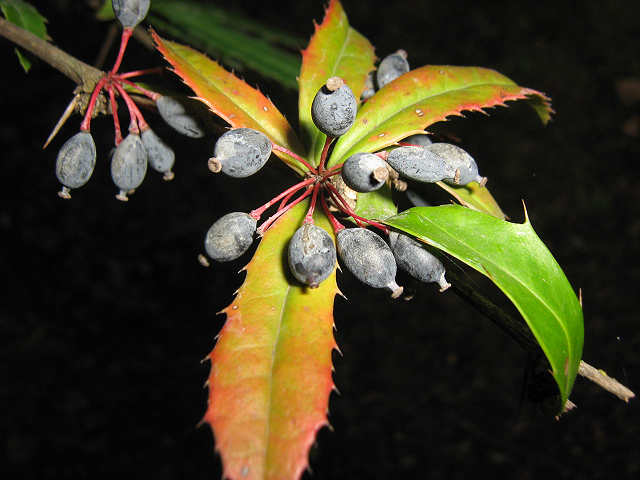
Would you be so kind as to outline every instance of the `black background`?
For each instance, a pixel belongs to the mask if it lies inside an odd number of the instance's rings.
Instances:
[[[0,293],[0,478],[220,478],[220,468],[208,427],[195,428],[205,410],[208,363],[199,363],[210,351],[224,318],[214,314],[229,303],[243,276],[237,274],[247,258],[206,270],[196,262],[209,224],[228,211],[252,209],[278,192],[279,172],[266,169],[247,181],[213,176],[205,167],[214,139],[193,140],[180,137],[149,115],[153,128],[177,151],[176,179],[167,184],[153,171],[127,204],[115,200],[106,157],[113,140],[110,119],[97,119],[92,126],[100,157],[91,181],[64,202],[53,170],[57,149],[78,130],[79,117],[74,117],[45,151],[41,147],[71,97],[74,84],[41,61],[25,76],[8,41],[0,38],[0,136],[2,176],[0,195],[0,260],[3,282]],[[640,4],[636,1],[535,2],[524,11],[518,2],[422,2],[397,0],[386,5],[360,0],[343,4],[353,26],[373,42],[380,57],[404,47],[413,67],[425,64],[477,65],[496,69],[522,85],[548,93],[558,114],[546,128],[524,104],[450,121],[437,129],[457,136],[477,160],[492,192],[513,221],[522,221],[523,199],[534,227],[564,269],[573,286],[583,291],[586,335],[584,359],[637,390],[639,386],[640,334],[637,295],[639,277],[640,197],[637,176],[640,153]],[[335,431],[321,430],[311,454],[312,478],[439,478],[572,479],[633,478],[640,472],[640,411],[636,403],[626,404],[580,378],[571,397],[579,408],[558,421],[543,416],[535,405],[520,400],[526,355],[513,340],[450,292],[439,294],[435,285],[417,285],[413,301],[395,301],[339,273],[339,284],[349,300],[336,299],[336,338],[344,356],[334,355],[336,393],[330,399],[330,420]],[[49,21],[49,33],[59,47],[91,64],[110,26],[95,21],[84,2],[58,1],[34,2]],[[312,19],[322,20],[322,2],[297,2],[294,7],[271,1],[226,1],[223,5],[306,39],[312,34]],[[285,112],[295,116],[295,97],[275,84],[244,71],[247,81],[261,86]],[[163,64],[159,56],[134,43],[125,60],[125,70]],[[468,278],[511,312],[508,302],[485,280],[473,275]]]

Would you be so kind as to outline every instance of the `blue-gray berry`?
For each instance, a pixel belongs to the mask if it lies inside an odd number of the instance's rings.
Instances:
[[[77,188],[85,184],[91,176],[95,166],[96,160],[96,149],[94,141],[90,133],[85,131],[81,131],[65,142],[58,154],[56,162],[56,176],[63,187],[59,194],[62,198],[70,198],[70,189]]]
[[[356,191],[361,193],[374,191],[382,186],[389,177],[389,172],[387,163],[378,156],[371,153],[356,153],[348,158],[343,165],[341,174],[343,179],[347,186]]]
[[[288,254],[288,260],[291,271],[297,280],[308,285],[314,289],[333,272],[336,264],[336,249],[332,238],[325,230],[313,224],[308,223],[301,226],[293,235],[289,243]]]
[[[411,145],[420,146],[424,147],[432,144],[433,143],[429,136],[425,134],[416,134],[409,136],[402,140],[402,143],[406,143]]]
[[[142,182],[146,174],[147,166],[147,157],[144,145],[138,134],[129,133],[119,145],[115,149],[111,162],[111,175],[115,185],[121,190],[115,197],[122,201],[128,201],[127,192],[136,189]]]
[[[241,178],[253,175],[265,165],[270,156],[272,149],[272,144],[269,138],[262,132],[249,128],[237,128],[225,132],[217,141],[214,148],[214,157],[209,160],[209,169],[216,173],[221,171],[229,176]]]
[[[431,155],[424,147],[412,146],[405,146],[396,148],[390,152],[386,160],[398,173],[407,178],[422,182],[435,182],[443,180],[447,176],[446,163],[443,159],[435,155]]]
[[[319,90],[314,98],[311,109],[312,120],[318,129],[329,137],[339,137],[348,131],[355,121],[355,117],[357,112],[357,103],[353,92],[343,81],[340,77],[332,77],[327,80],[325,85]]]
[[[442,292],[451,286],[445,279],[445,268],[441,261],[425,247],[425,245],[407,235],[396,232],[390,232],[389,237],[389,242],[396,261],[399,268],[418,280],[425,283],[438,283]]]
[[[397,298],[404,290],[396,283],[395,278],[397,271],[396,261],[390,248],[380,236],[365,228],[346,228],[337,232],[337,248],[339,256],[346,267],[357,279],[366,284],[375,288],[386,288],[392,292],[392,297]]]
[[[205,105],[200,101],[184,97],[162,96],[155,101],[159,113],[166,123],[180,133],[189,137],[196,138],[200,138],[210,131],[212,126],[211,114]]]
[[[224,262],[233,260],[239,257],[248,250],[252,243],[256,227],[257,221],[247,213],[241,212],[233,212],[223,216],[212,225],[208,231],[205,242],[205,248],[206,252],[211,258],[220,262]]]
[[[150,7],[150,0],[112,0],[113,9],[116,16],[124,28],[133,28],[139,24],[146,16]]]
[[[445,162],[446,166],[446,174],[443,180],[448,183],[454,185],[466,185],[472,181],[476,181],[483,187],[486,183],[486,177],[479,176],[477,164],[474,159],[463,149],[457,146],[447,143],[434,143],[425,147],[425,150],[434,158],[438,158]]]
[[[385,57],[379,64],[376,74],[376,78],[379,89],[405,73],[409,72],[410,68],[407,58],[407,53],[403,50],[398,50],[398,51]]]
[[[170,180],[174,178],[174,174],[171,170],[175,162],[175,155],[172,149],[149,128],[141,132],[140,136],[146,152],[149,165],[155,170],[164,174],[164,180]]]

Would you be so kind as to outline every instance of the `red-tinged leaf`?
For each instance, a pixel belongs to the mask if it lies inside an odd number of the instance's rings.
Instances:
[[[339,1],[332,0],[327,8],[322,25],[316,25],[316,30],[307,48],[302,52],[303,59],[299,82],[299,114],[301,135],[307,149],[308,157],[317,164],[326,138],[315,126],[311,117],[311,105],[318,90],[325,84],[327,79],[333,76],[340,76],[352,90],[358,99],[363,91],[368,73],[374,69],[375,56],[373,47],[366,38],[349,26],[347,17]]]
[[[327,424],[328,400],[333,387],[331,354],[336,345],[333,335],[333,304],[337,289],[335,272],[316,289],[307,288],[293,280],[286,265],[286,251],[289,239],[302,222],[307,206],[302,204],[286,214],[267,230],[253,258],[246,268],[247,276],[233,303],[223,311],[228,317],[211,355],[212,367],[209,379],[209,404],[204,419],[213,429],[217,448],[222,458],[224,478],[250,480],[294,480],[299,478],[308,464],[308,453],[318,429]],[[331,232],[331,227],[324,214],[317,214],[315,223]]]
[[[409,72],[386,85],[365,103],[359,111],[353,126],[336,144],[329,165],[333,165],[343,161],[351,155],[358,152],[374,152],[392,145],[411,134],[420,132],[436,122],[441,121],[452,115],[462,115],[462,111],[482,111],[487,108],[506,105],[507,101],[528,99],[545,124],[549,119],[552,112],[548,98],[539,92],[519,86],[506,77],[492,70],[476,67],[426,66]]]
[[[476,182],[472,182],[464,186],[452,186],[444,182],[437,182],[438,185],[459,201],[461,205],[468,207],[481,212],[489,214],[503,220],[507,220],[507,216],[504,214],[492,195],[486,187],[482,187]]]
[[[286,119],[270,100],[258,90],[253,88],[206,56],[186,46],[160,38],[153,30],[152,35],[159,51],[172,66],[175,72],[196,94],[198,99],[205,103],[213,112],[234,127],[247,127],[262,131],[275,143],[301,156],[303,148],[293,129]],[[273,152],[300,173],[306,170],[298,161],[279,151]]]

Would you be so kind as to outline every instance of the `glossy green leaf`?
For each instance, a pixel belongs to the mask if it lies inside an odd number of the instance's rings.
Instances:
[[[358,98],[363,90],[368,73],[374,69],[375,56],[373,47],[365,37],[349,26],[348,20],[340,1],[332,0],[327,8],[323,22],[318,26],[307,48],[302,52],[303,58],[299,81],[299,116],[301,136],[305,144],[308,157],[314,164],[318,163],[326,138],[315,126],[311,117],[311,105],[318,90],[325,84],[327,79],[333,76],[341,77]]]
[[[0,0],[0,8],[5,16],[6,20],[34,34],[44,40],[48,40],[46,25],[46,19],[31,5],[21,0]],[[32,63],[16,48],[16,53],[20,62],[25,72],[29,71]]]
[[[297,76],[300,70],[300,55],[278,45],[286,45],[290,48],[298,48],[303,44],[302,40],[283,33],[278,30],[251,20],[213,5],[189,1],[165,0],[153,0],[147,21],[157,29],[160,29],[219,59],[223,63],[240,71],[248,67],[269,78],[273,79],[290,88],[297,88]]]
[[[507,218],[489,191],[488,187],[482,187],[476,182],[472,182],[464,186],[453,186],[443,182],[437,182],[438,185],[459,201],[461,205],[492,215],[502,220],[508,219]]]
[[[458,205],[449,205],[436,207],[416,207],[385,220],[386,224],[404,231],[457,258],[487,276],[503,291],[519,310],[542,348],[552,368],[552,374],[559,387],[563,406],[571,392],[581,359],[584,333],[583,318],[581,306],[571,286],[550,252],[537,236],[527,218],[523,224],[510,223]]]
[[[213,112],[234,127],[247,127],[262,131],[275,143],[299,155],[302,151],[302,146],[293,129],[286,119],[270,100],[258,90],[253,88],[206,56],[186,46],[160,38],[156,33],[151,32],[158,49],[180,77]],[[300,163],[282,152],[276,150],[277,155],[293,168],[301,173],[305,171]]]
[[[278,220],[265,234],[252,260],[245,268],[247,275],[232,304],[224,310],[227,320],[209,357],[212,363],[209,381],[209,404],[204,419],[213,429],[217,449],[222,457],[224,478],[250,480],[299,479],[308,464],[308,453],[318,429],[327,424],[328,400],[334,386],[332,378],[332,350],[337,347],[333,335],[333,304],[337,289],[335,271],[315,289],[303,286],[293,279],[288,270],[286,254],[289,239],[300,225],[309,203],[304,202]],[[324,214],[317,214],[316,224],[331,232],[331,228]]]
[[[353,127],[339,139],[334,149],[329,165],[340,163],[354,153],[363,152],[375,152],[392,145],[411,134],[421,132],[432,124],[443,120],[452,115],[461,115],[465,111],[482,111],[487,108],[504,105],[507,101],[527,99],[537,112],[543,122],[548,122],[552,111],[547,98],[540,92],[519,86],[506,77],[492,70],[477,67],[425,66],[405,74],[386,85],[365,103],[359,111]]]

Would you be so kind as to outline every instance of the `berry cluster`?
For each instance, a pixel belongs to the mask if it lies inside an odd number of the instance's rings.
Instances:
[[[390,290],[395,299],[404,289],[395,282],[398,267],[422,282],[436,282],[444,290],[450,286],[445,279],[445,270],[440,260],[421,243],[401,233],[392,232],[384,225],[357,215],[344,196],[337,179],[342,179],[347,188],[360,193],[372,192],[399,175],[419,182],[434,182],[443,181],[458,185],[477,181],[483,186],[486,179],[479,176],[476,164],[472,157],[459,147],[444,143],[433,143],[425,134],[409,137],[391,152],[356,153],[341,164],[326,169],[328,152],[333,141],[348,131],[355,121],[357,102],[352,90],[338,77],[331,77],[318,91],[312,104],[311,114],[316,127],[327,136],[318,167],[314,167],[304,159],[271,141],[264,133],[248,128],[230,129],[218,139],[208,166],[214,172],[221,172],[234,177],[244,177],[254,174],[265,165],[273,151],[283,152],[297,160],[308,169],[306,178],[250,213],[238,212],[229,213],[215,222],[206,234],[205,247],[208,256],[217,261],[229,261],[238,258],[249,249],[256,234],[261,235],[282,215],[304,199],[311,197],[310,206],[299,229],[293,234],[288,247],[288,263],[294,278],[314,289],[333,272],[338,256],[349,271],[362,282],[370,286]],[[336,244],[328,232],[314,224],[313,213],[319,203],[333,226]],[[405,69],[406,55],[393,54],[404,61],[399,67],[396,62],[385,68],[377,82],[391,81],[394,72]],[[339,221],[336,215],[351,217],[357,226],[348,228]],[[263,214],[277,204],[277,211],[257,226]],[[365,226],[373,226],[389,236],[389,244],[380,236]]]
[[[168,124],[181,133],[193,137],[202,137],[205,132],[201,121],[193,115],[184,102],[173,97],[163,96],[145,89],[132,82],[130,78],[149,73],[156,73],[157,69],[118,73],[127,45],[135,27],[145,18],[150,6],[150,0],[112,0],[114,13],[124,28],[118,55],[113,67],[96,84],[89,101],[79,132],[64,143],[58,154],[56,164],[56,176],[63,186],[59,194],[63,198],[71,198],[70,190],[84,185],[92,175],[96,161],[96,147],[90,131],[90,124],[93,117],[97,115],[99,99],[103,90],[108,97],[110,110],[113,117],[115,133],[115,147],[111,159],[111,172],[112,178],[119,191],[115,198],[127,202],[127,196],[143,182],[149,164],[154,170],[164,173],[164,180],[171,180],[174,176],[172,170],[175,160],[174,151],[156,135],[144,118],[140,110],[126,90],[129,87],[153,100],[161,116]],[[130,119],[127,135],[123,138],[117,108],[116,96],[122,97],[127,107]]]

